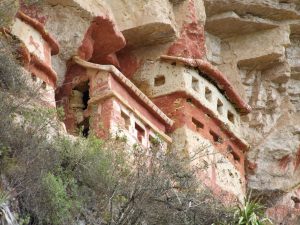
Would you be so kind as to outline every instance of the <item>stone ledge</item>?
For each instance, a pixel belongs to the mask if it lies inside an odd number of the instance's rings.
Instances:
[[[271,21],[257,17],[253,16],[249,16],[245,18],[241,17],[231,10],[230,12],[225,12],[211,17],[207,19],[205,27],[208,32],[212,34],[222,38],[226,38],[238,35],[245,34],[278,27],[278,25]]]
[[[161,23],[159,22],[156,22],[152,23],[141,26],[134,27],[130,29],[123,30],[122,32],[126,40],[127,44],[130,48],[138,48],[138,47],[150,45],[155,44],[161,44],[169,42],[175,40],[176,36],[176,31],[172,24]]]
[[[234,11],[240,15],[253,15],[258,16],[262,18],[265,18],[278,21],[290,19],[300,19],[300,12],[296,10],[295,4],[281,4],[277,2],[265,0],[204,0],[206,11],[208,17],[228,11]]]

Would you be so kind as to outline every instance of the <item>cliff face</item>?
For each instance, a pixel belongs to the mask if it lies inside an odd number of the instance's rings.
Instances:
[[[280,220],[285,216],[289,217],[289,209],[293,211],[293,203],[291,196],[298,197],[299,175],[299,131],[300,125],[299,102],[300,98],[299,91],[300,84],[299,63],[299,24],[299,1],[218,1],[205,1],[207,18],[206,23],[208,59],[224,72],[252,107],[252,112],[242,118],[243,130],[246,140],[250,143],[251,147],[248,153],[248,172],[247,177],[248,187],[264,194],[275,207],[268,212]]]
[[[236,119],[237,127],[231,128],[229,115],[225,120],[216,116],[217,122],[209,122],[213,128],[224,122],[230,133],[221,129],[220,133],[229,139],[233,136],[242,143],[235,144],[240,151],[241,156],[232,155],[227,166],[216,168],[210,168],[209,176],[214,177],[214,181],[209,181],[208,186],[224,189],[230,193],[242,198],[245,193],[245,186],[258,194],[262,194],[268,207],[268,213],[277,223],[294,224],[300,214],[300,63],[300,2],[295,0],[140,0],[44,0],[21,5],[20,11],[37,22],[44,29],[35,35],[42,40],[49,33],[59,46],[59,52],[52,52],[52,58],[49,52],[53,46],[51,40],[39,43],[33,43],[36,49],[28,48],[31,55],[30,67],[35,72],[37,63],[32,63],[33,55],[46,58],[44,63],[49,70],[57,75],[57,85],[47,86],[52,95],[50,98],[54,101],[54,89],[56,89],[56,101],[64,102],[72,90],[75,77],[83,77],[86,72],[71,62],[74,55],[78,56],[83,60],[96,64],[112,65],[119,69],[123,75],[141,90],[169,117],[175,121],[175,127],[178,123],[175,110],[171,112],[167,104],[171,97],[167,99],[158,97],[169,94],[178,87],[187,92],[192,86],[184,87],[188,75],[203,70],[205,64],[188,60],[200,59],[208,62],[221,77],[221,81],[228,80],[235,94],[253,109],[249,114],[245,114],[230,96],[225,84],[213,76],[209,79],[225,97],[218,97],[224,101],[216,109],[224,105],[233,112]],[[184,126],[166,129],[166,133],[178,141],[176,147],[192,149],[198,140],[196,134],[186,129],[190,127],[186,121]],[[169,70],[170,65],[160,61],[162,55],[175,56],[178,67],[178,59],[186,59],[182,68]],[[170,91],[165,87],[160,90],[154,88],[156,81],[163,84],[169,80],[155,80],[162,71],[170,77],[178,74],[177,82],[171,79],[169,87]],[[28,29],[20,33],[21,19],[18,24],[14,23],[11,30],[13,34],[21,36],[27,41],[25,33],[32,32]],[[238,171],[235,179],[230,174],[220,175],[222,170]],[[243,159],[247,158],[236,167],[235,162]],[[32,46],[32,39],[28,40],[27,46]],[[244,141],[251,147],[246,151]],[[95,80],[96,86],[103,82]],[[39,73],[41,79],[46,76]],[[205,105],[203,111],[210,107]],[[40,48],[34,44],[45,46]],[[202,134],[205,140],[209,138]],[[214,147],[219,150],[223,147]]]

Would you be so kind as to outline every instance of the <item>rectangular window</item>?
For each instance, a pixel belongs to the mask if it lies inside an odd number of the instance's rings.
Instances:
[[[229,155],[230,153],[232,155],[235,162],[240,163],[240,157],[233,149],[230,145],[227,147],[227,151]]]
[[[205,97],[208,101],[212,101],[212,91],[207,87],[205,87]]]
[[[230,111],[228,111],[227,116],[228,120],[232,123],[234,124],[235,122],[234,114]]]
[[[158,146],[160,142],[159,138],[158,137],[154,137],[154,136],[150,134],[149,137],[150,148],[153,148]]]
[[[194,77],[192,77],[192,87],[194,91],[198,92],[199,90],[199,80]]]
[[[37,79],[36,75],[32,74],[31,73],[31,77],[34,82],[38,81],[37,80]]]
[[[130,119],[129,114],[128,116],[125,112],[121,111],[121,117],[123,118],[124,124],[126,129],[129,130],[130,126],[131,122],[130,124]]]
[[[217,109],[220,115],[223,115],[223,104],[218,98],[217,105]]]
[[[143,138],[145,135],[145,131],[141,126],[136,123],[135,126],[136,131],[137,129],[137,139],[140,141],[138,142],[142,142]]]
[[[165,84],[165,76],[161,75],[158,75],[154,80],[154,85],[157,86],[161,86]]]
[[[204,127],[204,125],[199,121],[193,117],[192,118],[192,122],[195,126],[197,131],[200,129],[203,129]]]
[[[223,143],[223,139],[217,134],[213,131],[211,129],[210,132],[208,133],[210,133],[212,137],[214,142],[217,143]]]

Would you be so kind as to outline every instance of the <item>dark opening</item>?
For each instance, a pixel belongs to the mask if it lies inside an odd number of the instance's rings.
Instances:
[[[233,149],[230,145],[229,145],[227,148],[228,153],[232,154],[233,158],[236,162],[240,163],[240,157]]]
[[[204,127],[204,126],[201,122],[196,119],[192,117],[192,122],[195,126],[198,132],[199,129],[203,129]]]
[[[233,151],[232,154],[234,158],[235,161],[239,163],[240,161],[240,157],[237,153]]]
[[[82,102],[84,106],[82,109],[82,110],[86,110],[88,107],[88,102],[90,98],[89,87],[89,81],[85,81],[85,82],[80,83],[73,89],[82,93]],[[88,137],[90,129],[90,126],[89,121],[90,117],[86,117],[79,125],[78,123],[78,128],[81,132],[81,135],[84,137]]]
[[[31,77],[34,82],[38,81],[37,80],[37,79],[36,75],[32,74],[31,73]]]
[[[84,137],[88,137],[90,129],[89,122],[89,117],[87,118],[85,118],[83,122],[79,125],[82,133],[80,134]]]
[[[130,119],[129,114],[128,116],[125,112],[121,111],[121,117],[123,118],[124,124],[126,129],[129,130],[130,126],[131,122],[130,124]]]
[[[83,110],[87,109],[88,105],[88,102],[90,98],[89,87],[89,81],[85,81],[87,82],[83,82],[77,85],[74,89],[82,93],[83,95],[82,99],[84,106]]]
[[[155,78],[154,83],[154,85],[157,86],[161,86],[165,84],[165,76],[161,75],[159,75]]]
[[[192,103],[192,99],[191,98],[187,98],[186,101],[186,102],[191,103]]]
[[[172,66],[176,66],[176,62],[172,62],[171,64]]]
[[[234,117],[234,114],[230,111],[228,111],[227,116],[229,121],[233,123],[233,125],[235,121]]]
[[[216,143],[223,143],[223,139],[217,134],[213,131],[211,129],[210,132],[209,132],[213,138],[213,141]]]
[[[158,146],[159,142],[160,143],[158,138],[153,137],[155,136],[149,135],[150,148],[152,148],[156,146]]]
[[[41,87],[43,88],[41,89],[46,89],[47,85],[45,81],[43,82]]]
[[[88,105],[88,102],[90,98],[89,94],[89,90],[85,90],[87,91],[83,92],[83,100],[82,98],[84,106],[83,110],[87,109]]]
[[[217,105],[217,109],[220,115],[224,114],[223,113],[223,104],[218,98]]]
[[[140,143],[141,141],[142,143],[142,140],[145,135],[145,131],[142,127],[137,124],[135,124],[135,128],[137,131],[137,137]]]
[[[199,90],[199,80],[193,77],[192,78],[192,87],[197,93]]]
[[[205,98],[209,101],[213,100],[212,99],[212,91],[207,87],[205,87]]]

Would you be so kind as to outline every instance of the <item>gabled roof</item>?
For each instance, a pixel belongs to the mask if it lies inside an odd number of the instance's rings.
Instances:
[[[162,60],[169,61],[181,63],[198,69],[210,79],[215,83],[220,90],[224,91],[225,95],[238,111],[245,114],[246,114],[252,111],[251,106],[246,103],[240,96],[222,72],[221,72],[207,61],[199,59],[185,58],[164,55],[159,58]]]
[[[88,68],[104,71],[110,72],[113,76],[117,78],[117,80],[121,82],[125,87],[125,88],[130,90],[138,99],[146,105],[146,107],[156,114],[156,116],[162,120],[166,125],[171,126],[173,125],[173,121],[162,112],[146,95],[142,92],[126,77],[114,66],[112,65],[102,65],[88,62],[82,59],[77,56],[74,56],[73,59],[78,65]]]
[[[24,12],[19,11],[16,16],[18,18],[24,22],[31,26],[40,33],[42,37],[49,45],[51,49],[51,54],[54,55],[58,54],[59,52],[59,45],[57,41],[48,33],[46,31],[43,24],[36,20],[30,17],[23,13]]]

